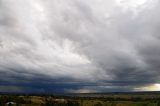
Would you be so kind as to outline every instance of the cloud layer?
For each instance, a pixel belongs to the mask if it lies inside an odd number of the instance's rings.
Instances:
[[[23,92],[94,92],[126,91],[132,91],[139,87],[146,86],[151,84],[160,83],[159,71],[160,65],[160,42],[159,30],[160,26],[159,14],[160,10],[159,8],[160,2],[157,0],[88,0],[44,0],[18,0],[14,1],[12,0],[0,0],[0,78],[0,91],[6,91],[5,87],[11,86],[12,91]]]

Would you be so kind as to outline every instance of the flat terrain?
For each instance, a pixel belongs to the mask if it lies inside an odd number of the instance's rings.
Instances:
[[[7,94],[9,95],[4,94],[0,96],[0,106],[160,106],[160,93],[158,92],[151,93],[153,92],[149,93],[117,93],[99,94],[78,94],[62,95],[58,96],[54,95],[15,95]]]

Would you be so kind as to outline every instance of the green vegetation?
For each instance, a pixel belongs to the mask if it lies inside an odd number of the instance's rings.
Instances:
[[[27,95],[23,96],[17,95],[1,95],[0,98],[0,106],[160,106],[160,95],[150,95],[152,94],[144,95],[145,94],[137,95],[128,94],[122,95],[107,95],[107,94],[104,96],[83,96],[78,95],[74,96],[39,96],[41,95],[35,96]]]

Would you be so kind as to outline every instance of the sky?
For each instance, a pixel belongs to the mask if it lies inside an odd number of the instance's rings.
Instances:
[[[48,93],[84,93],[107,92],[119,92],[150,91],[160,91],[160,29],[160,0],[0,0],[0,92],[16,92],[20,93],[22,92],[29,93],[27,92]]]

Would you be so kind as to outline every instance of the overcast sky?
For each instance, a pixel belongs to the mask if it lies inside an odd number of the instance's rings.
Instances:
[[[0,0],[0,92],[38,92],[42,93],[49,92],[58,93],[62,92],[73,93],[108,92],[135,91],[145,91],[160,90],[160,0]]]

